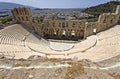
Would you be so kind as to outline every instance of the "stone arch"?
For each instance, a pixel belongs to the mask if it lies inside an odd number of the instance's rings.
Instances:
[[[58,31],[58,36],[62,36],[62,30],[60,28]]]
[[[21,21],[21,18],[18,16],[17,20]]]
[[[66,29],[66,37],[68,37],[68,29]]]
[[[59,27],[61,27],[61,23],[59,21]]]
[[[68,27],[68,22],[66,22],[66,27]]]
[[[74,21],[72,24],[73,29],[74,27],[75,29],[76,24]]]
[[[24,14],[26,14],[26,10],[27,9],[23,8],[24,12]]]
[[[57,32],[55,28],[53,31],[54,32],[53,36],[57,36]]]
[[[65,22],[62,22],[62,28],[65,28]]]
[[[55,27],[55,23],[53,21],[52,26]]]
[[[76,36],[79,37],[80,36],[80,32],[78,28],[76,31]]]
[[[55,29],[56,30],[56,34],[58,37],[59,33],[59,29]]]
[[[68,29],[68,36],[71,36],[71,29]]]
[[[52,36],[54,36],[54,28],[52,28],[51,31]]]
[[[19,14],[19,12],[17,8],[15,9],[17,14],[18,16]]]
[[[73,37],[75,37],[75,32],[76,31],[72,30],[71,35]]]
[[[22,16],[21,15],[21,20],[24,21],[24,17]]]
[[[28,17],[26,15],[26,21],[29,21]]]
[[[53,36],[54,34],[52,27],[51,29],[50,27],[49,32],[50,36]]]
[[[66,35],[66,30],[64,29],[62,29],[62,36],[65,37]]]
[[[103,23],[106,23],[106,18],[104,18]]]

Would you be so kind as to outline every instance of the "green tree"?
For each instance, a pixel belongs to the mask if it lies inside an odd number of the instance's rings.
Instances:
[[[6,22],[12,21],[12,17],[11,16],[7,16],[3,18],[0,18],[0,23],[3,24],[8,23]]]

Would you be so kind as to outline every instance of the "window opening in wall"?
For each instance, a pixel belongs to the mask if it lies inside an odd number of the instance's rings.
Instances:
[[[17,14],[19,14],[18,10],[16,9]]]
[[[66,33],[65,29],[64,31],[63,29],[62,36],[65,37]]]
[[[93,31],[94,34],[96,34],[96,28],[94,28]]]
[[[68,22],[66,22],[66,27],[68,27]]]
[[[59,27],[61,27],[61,23],[59,23]]]
[[[54,31],[54,36],[58,35],[57,34],[55,30]]]
[[[65,23],[63,21],[62,25],[62,28],[65,28]]]
[[[74,28],[75,27],[75,23],[73,23],[72,27]]]
[[[24,21],[24,17],[20,17],[22,18],[22,21]]]
[[[75,37],[75,33],[74,29],[71,33],[71,36],[74,37]]]
[[[15,18],[18,19],[16,20],[21,21],[20,17],[19,16]]]
[[[53,27],[55,27],[55,23],[53,23]]]
[[[111,18],[110,23],[113,23],[113,20]]]
[[[79,26],[81,29],[81,25],[82,25],[80,21]]]
[[[103,23],[106,23],[106,19],[105,20],[104,18]]]

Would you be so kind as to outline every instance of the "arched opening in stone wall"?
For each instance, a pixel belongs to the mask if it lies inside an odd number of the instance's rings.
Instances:
[[[24,21],[24,17],[20,17],[22,18],[22,21]]]
[[[62,28],[65,28],[65,23],[63,21],[62,25]]]
[[[54,35],[52,36],[57,36],[57,33],[55,29],[54,31]]]
[[[75,37],[75,32],[76,31],[72,30],[71,35],[72,38]]]
[[[47,37],[49,36],[49,30],[47,29],[45,29],[46,32],[44,36]]]
[[[66,22],[66,27],[68,27],[68,22]]]
[[[18,10],[16,8],[16,13],[19,14]]]
[[[93,29],[93,34],[97,35],[96,34],[96,28]]]
[[[52,27],[55,27],[55,23],[51,24],[54,26]]]
[[[74,22],[72,25],[73,29],[76,25]]]
[[[18,15],[18,20],[21,21],[21,19]]]
[[[105,20],[104,18],[103,23],[106,23],[106,19]]]
[[[66,35],[66,30],[63,30],[62,35],[62,37],[65,37]]]
[[[113,22],[112,18],[110,21],[111,25]]]
[[[28,17],[26,15],[26,21],[29,21]]]
[[[24,10],[24,14],[27,14],[26,11],[25,7]]]
[[[59,27],[61,27],[61,23],[59,23]]]

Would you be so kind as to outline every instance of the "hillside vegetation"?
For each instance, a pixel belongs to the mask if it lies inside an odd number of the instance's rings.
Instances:
[[[93,17],[92,18],[91,17],[87,17],[88,21],[96,21],[100,14],[102,14],[102,13],[109,13],[110,12],[112,13],[116,11],[116,7],[117,7],[117,5],[120,5],[120,1],[111,1],[103,4],[100,4],[101,5],[93,6],[94,7],[86,8],[85,10],[81,11],[90,14],[90,15],[93,15]],[[85,18],[84,19],[85,19]],[[95,18],[95,19],[94,18]],[[91,20],[92,19],[92,20]]]

